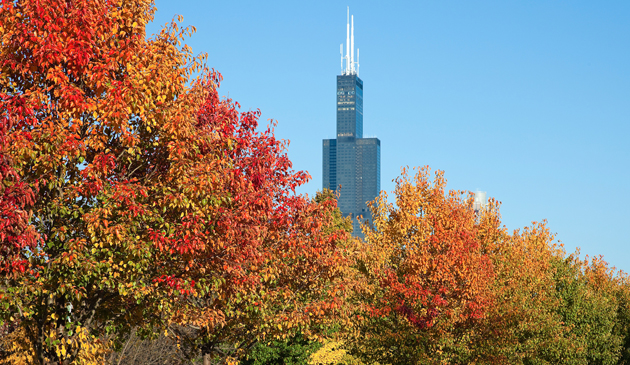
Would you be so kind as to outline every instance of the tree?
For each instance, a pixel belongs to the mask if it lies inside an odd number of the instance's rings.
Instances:
[[[301,365],[307,363],[311,354],[316,351],[322,346],[318,341],[310,341],[299,334],[290,338],[280,341],[275,340],[267,344],[260,343],[255,346],[252,351],[246,359],[240,362],[243,365],[263,365],[267,364],[286,365]]]
[[[505,233],[493,240],[485,248],[491,255],[496,274],[493,286],[496,300],[479,331],[479,340],[475,350],[482,362],[499,364],[508,363],[541,364],[553,363],[572,364],[612,364],[618,361],[623,336],[618,315],[623,312],[615,296],[622,287],[619,280],[601,259],[579,261],[578,254],[566,256],[561,244],[555,243],[544,221],[509,234]]]
[[[279,340],[275,340],[268,342],[258,342],[252,349],[245,360],[241,361],[242,364],[305,364],[308,360],[311,354],[322,347],[322,340],[317,340],[305,338],[301,333]],[[344,241],[338,243],[339,248],[349,249],[352,238],[348,234],[352,232],[352,223],[350,217],[343,217],[340,210],[337,207],[337,197],[331,190],[325,189],[322,191],[318,191],[312,201],[313,203],[331,205],[335,209],[327,210],[326,214],[330,216],[331,220],[326,221],[328,225],[323,228],[323,232],[328,235],[346,233]],[[329,328],[323,328],[320,333],[327,337],[334,336],[338,331],[339,324],[334,321],[329,321]],[[347,272],[343,277],[348,281],[350,281]],[[345,291],[349,290],[346,286]]]
[[[107,331],[123,334],[135,325],[150,326],[163,320],[154,314],[169,307],[165,295],[175,288],[181,292],[191,290],[192,283],[169,280],[170,268],[179,269],[187,254],[197,249],[196,243],[185,239],[186,226],[193,218],[181,219],[187,207],[184,190],[175,191],[171,182],[181,177],[180,171],[193,167],[209,171],[223,164],[217,154],[209,154],[205,160],[197,161],[193,142],[210,136],[199,136],[195,127],[196,112],[216,78],[204,70],[202,59],[193,58],[188,47],[179,45],[182,37],[191,32],[173,23],[149,41],[145,36],[145,26],[155,10],[151,1],[60,1],[3,0],[0,9],[1,52],[0,57],[0,169],[2,176],[0,208],[3,220],[0,226],[0,251],[3,255],[0,288],[0,317],[3,322],[18,322],[33,346],[34,362],[69,364],[77,358],[83,346]],[[160,246],[159,235],[175,235],[183,239],[166,248]],[[202,72],[196,80],[190,79],[194,72]],[[219,172],[207,172],[205,176],[219,176]]]
[[[220,191],[223,204],[209,215],[206,226],[211,225],[213,230],[195,234],[203,248],[191,261],[188,271],[181,271],[180,279],[196,283],[194,296],[181,296],[176,303],[178,309],[171,320],[177,325],[199,328],[193,339],[178,333],[193,357],[197,352],[224,359],[243,357],[259,341],[281,340],[299,334],[306,336],[317,333],[321,324],[341,313],[343,305],[343,268],[348,264],[341,244],[349,235],[340,227],[334,226],[336,202],[327,200],[322,202],[311,201],[306,197],[295,194],[295,188],[308,179],[307,173],[291,171],[291,163],[286,154],[286,143],[275,139],[271,126],[261,132],[256,130],[260,112],[239,113],[237,104],[228,99],[220,99],[216,90],[212,90],[198,115],[198,129],[216,138],[209,141],[208,151],[217,150],[216,144],[223,144],[223,160],[228,162],[214,191]]]
[[[472,361],[471,340],[474,336],[475,328],[485,317],[494,300],[491,286],[494,273],[490,258],[483,250],[485,237],[497,229],[495,225],[487,224],[490,220],[479,220],[472,208],[472,194],[464,199],[459,191],[445,192],[446,181],[440,171],[436,173],[433,182],[429,182],[429,169],[418,169],[415,177],[409,177],[405,171],[396,181],[396,205],[388,204],[386,195],[382,193],[372,206],[373,227],[364,226],[365,242],[356,266],[365,278],[366,286],[359,295],[364,307],[357,315],[353,352],[360,354],[363,361],[396,364],[407,364],[441,362],[458,363]]]
[[[616,320],[614,331],[623,338],[622,346],[617,364],[621,365],[630,364],[630,277],[624,273],[618,272],[616,280],[618,284],[615,293],[619,305],[617,309],[617,322]]]
[[[573,363],[577,357],[575,352],[579,349],[574,343],[558,312],[561,302],[556,292],[554,260],[562,256],[563,250],[553,242],[553,237],[543,222],[515,231],[511,235],[506,232],[491,240],[485,248],[491,255],[496,274],[492,289],[495,294],[496,301],[487,314],[484,326],[480,327],[480,341],[476,347],[476,351],[485,362],[498,364],[507,363],[535,364],[540,363]]]
[[[26,329],[22,326],[18,326],[17,329],[0,338],[0,349],[3,348],[0,352],[0,364],[5,365],[26,365],[36,363],[35,353],[33,345],[27,334]],[[82,331],[74,338],[81,343],[81,348],[76,357],[75,363],[79,364],[94,365],[102,364],[106,362],[106,356],[109,351],[107,344],[99,340],[93,341],[91,337],[86,331]]]
[[[202,58],[192,58],[189,47],[179,44],[188,31],[173,23],[148,41],[143,30],[155,11],[151,1],[5,1],[1,3],[0,24],[2,31],[1,75],[3,212],[18,211],[2,229],[2,252],[12,255],[3,269],[2,320],[14,323],[17,317],[33,346],[37,363],[71,363],[81,351],[80,332],[95,341],[106,332],[117,334],[112,341],[116,348],[131,329],[138,327],[145,335],[169,322],[175,335],[179,324],[199,329],[191,342],[181,342],[194,352],[239,356],[259,340],[301,332],[306,335],[342,307],[343,267],[345,260],[338,242],[346,237],[329,224],[333,203],[316,203],[295,194],[295,188],[309,178],[305,172],[292,172],[284,141],[275,140],[272,129],[256,132],[258,112],[238,113],[238,104],[218,98],[219,75],[205,69]]]
[[[579,261],[578,252],[565,258],[556,258],[553,262],[555,268],[556,290],[562,302],[558,310],[561,315],[563,323],[567,326],[568,333],[573,343],[579,345],[580,362],[584,364],[616,364],[620,353],[623,337],[614,331],[617,320],[619,304],[615,295],[618,284],[615,279],[614,271],[610,269],[601,257]]]

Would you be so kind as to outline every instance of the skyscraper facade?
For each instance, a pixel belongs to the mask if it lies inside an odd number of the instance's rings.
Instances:
[[[342,74],[337,76],[336,139],[323,139],[323,188],[339,191],[339,200],[338,205],[343,215],[353,217],[353,235],[361,237],[362,233],[356,218],[360,216],[369,220],[371,216],[366,203],[376,198],[380,191],[380,140],[376,138],[363,138],[363,82],[359,77],[358,72],[359,66],[357,49],[357,61],[354,60],[354,45],[353,18],[348,17],[346,48],[346,55],[343,54],[343,45],[341,46],[342,68]]]

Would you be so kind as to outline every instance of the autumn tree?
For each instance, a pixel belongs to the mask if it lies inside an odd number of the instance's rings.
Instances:
[[[191,289],[192,283],[169,279],[169,268],[179,269],[187,254],[198,247],[184,236],[192,219],[181,214],[188,208],[186,193],[173,180],[204,170],[207,176],[219,174],[211,171],[222,163],[216,154],[207,154],[208,158],[196,161],[197,151],[190,149],[191,141],[212,136],[198,134],[195,125],[196,112],[215,80],[180,42],[188,30],[180,30],[175,22],[150,39],[146,39],[145,28],[155,10],[152,1],[28,1],[3,0],[0,9],[0,171],[1,175],[0,222],[1,281],[0,286],[0,317],[2,322],[19,323],[32,345],[34,363],[70,364],[86,345],[105,332],[124,333],[134,326],[148,326],[163,320],[154,314],[169,307],[165,298],[174,288],[182,292]],[[173,235],[182,238],[166,248],[160,246],[160,235]],[[191,74],[202,71],[200,79],[192,80]]]
[[[544,222],[534,224],[521,230],[516,230],[511,234],[505,232],[495,240],[489,242],[485,249],[490,253],[495,271],[495,278],[492,287],[496,300],[488,312],[483,326],[479,328],[481,341],[477,346],[476,351],[485,362],[498,364],[509,363],[574,363],[579,360],[579,346],[574,336],[563,322],[561,313],[562,301],[558,294],[556,282],[558,278],[556,265],[564,254],[563,248],[553,241],[553,237]]]
[[[240,358],[249,352],[260,341],[281,340],[300,334],[307,336],[317,333],[324,323],[342,312],[345,257],[341,243],[350,236],[343,228],[335,225],[336,200],[314,201],[295,193],[295,188],[308,180],[305,172],[294,172],[286,153],[287,142],[275,139],[271,127],[257,131],[259,112],[238,112],[238,104],[228,99],[220,99],[216,89],[210,92],[197,117],[197,130],[212,137],[206,146],[200,149],[202,154],[220,150],[227,164],[212,195],[225,203],[206,215],[205,225],[199,220],[195,222],[212,229],[196,230],[195,238],[202,248],[176,279],[197,283],[193,295],[177,297],[174,306],[178,309],[171,319],[174,325],[171,330],[182,338],[182,345],[191,351],[191,356],[201,353],[213,358]],[[193,339],[178,332],[179,326],[198,328]],[[196,206],[198,200],[191,201],[191,209]]]
[[[411,179],[405,172],[397,179],[395,204],[387,204],[384,193],[373,204],[373,226],[363,226],[367,241],[358,243],[353,260],[356,271],[362,278],[352,297],[356,316],[345,346],[364,361],[397,364],[470,363],[505,364],[623,364],[627,356],[628,326],[627,276],[609,267],[602,258],[580,260],[578,254],[566,255],[562,245],[555,241],[544,221],[509,233],[501,224],[498,203],[491,199],[483,209],[473,210],[471,197],[456,191],[445,192],[446,182],[440,172],[430,182],[428,168],[423,168]]]
[[[620,365],[626,364],[630,364],[630,275],[619,273],[617,277],[618,286],[615,291],[615,296],[616,294],[618,304],[617,313],[617,320],[615,324],[615,333],[618,333],[623,339],[619,358],[617,363]]]
[[[580,260],[576,253],[563,259],[561,257],[554,260],[556,283],[556,290],[561,300],[560,307],[558,311],[562,317],[562,321],[567,327],[569,335],[573,343],[579,345],[580,362],[584,364],[616,364],[620,353],[623,336],[614,330],[617,320],[619,303],[615,294],[618,285],[614,272],[601,257],[590,259]]]
[[[496,298],[483,323],[478,329],[478,340],[474,350],[477,357],[487,363],[501,364],[510,363],[615,364],[619,357],[623,336],[618,316],[623,310],[615,295],[622,287],[619,280],[601,259],[581,261],[576,253],[567,256],[561,244],[556,241],[543,221],[509,234],[505,231],[493,240],[488,241],[484,248],[492,259],[495,273],[492,289]]]
[[[383,192],[372,206],[373,226],[364,226],[365,242],[357,262],[357,268],[362,273],[366,285],[363,291],[358,293],[364,309],[357,313],[355,333],[351,334],[353,353],[360,354],[364,361],[397,364],[436,363],[440,362],[463,363],[473,360],[471,346],[476,327],[485,317],[494,300],[491,288],[494,272],[490,257],[483,251],[484,241],[493,235],[497,227],[491,220],[479,220],[472,206],[472,195],[465,196],[459,191],[445,192],[446,182],[441,172],[436,173],[433,181],[429,180],[429,168],[421,168],[411,177],[405,172],[396,180],[395,205],[387,202],[387,197]]]
[[[312,353],[320,349],[327,340],[317,339],[310,339],[305,337],[301,332],[283,339],[258,342],[247,356],[241,363],[245,365],[249,364],[253,365],[258,364],[305,364],[309,359]],[[341,212],[337,206],[337,197],[334,192],[328,189],[322,191],[318,191],[313,199],[313,203],[333,205],[336,208],[327,210],[327,214],[333,219],[327,221],[328,226],[324,227],[324,234],[338,234],[345,232],[343,240],[339,237],[338,247],[347,250],[351,245],[351,238],[348,234],[352,232],[352,223],[350,217],[343,217]],[[320,329],[320,335],[327,336],[334,336],[339,330],[340,324],[333,320],[328,322],[329,327]],[[346,282],[351,281],[347,272],[342,276]],[[345,254],[348,259],[350,258],[346,250]],[[351,288],[347,287],[343,289],[346,291]],[[344,269],[349,270],[348,265]],[[343,303],[347,306],[348,303]]]
[[[295,188],[308,179],[307,173],[293,171],[286,153],[286,142],[276,140],[271,129],[257,132],[259,112],[239,113],[237,103],[219,99],[217,89],[221,77],[204,69],[203,61],[192,57],[189,48],[179,43],[188,30],[180,30],[175,22],[147,41],[144,29],[155,10],[151,1],[24,1],[2,1],[0,24],[2,31],[1,73],[3,212],[14,212],[2,227],[2,249],[6,254],[1,291],[4,321],[18,321],[31,341],[38,363],[72,363],[83,345],[77,336],[81,332],[94,340],[105,332],[115,333],[114,346],[132,327],[147,330],[171,321],[175,335],[179,325],[199,329],[194,339],[188,342],[190,350],[219,356],[240,355],[259,340],[300,332],[307,334],[342,306],[342,269],[345,258],[336,243],[345,236],[330,227],[332,203],[317,203],[295,194]]]

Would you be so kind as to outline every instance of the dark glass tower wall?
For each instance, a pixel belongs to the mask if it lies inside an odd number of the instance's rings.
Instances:
[[[380,140],[376,138],[364,138],[356,140],[357,165],[357,191],[363,192],[356,202],[356,206],[361,208],[361,213],[365,216],[369,211],[366,202],[374,199],[380,193]]]
[[[380,141],[376,138],[363,138],[363,82],[356,74],[337,76],[337,138],[323,140],[323,187],[333,190],[340,190],[338,205],[344,216],[352,215],[354,231],[352,235],[363,237],[355,217],[362,216],[369,220],[370,214],[367,208],[366,202],[374,200],[380,192]]]
[[[331,190],[335,190],[337,185],[336,174],[336,156],[337,152],[336,147],[336,139],[324,139],[323,142],[323,175],[324,187]]]
[[[362,138],[363,134],[363,82],[355,75],[343,75],[337,77],[337,138],[347,137],[354,138]]]

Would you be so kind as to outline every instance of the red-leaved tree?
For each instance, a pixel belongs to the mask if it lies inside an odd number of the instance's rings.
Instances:
[[[338,243],[344,234],[331,233],[326,221],[333,203],[316,204],[294,192],[309,177],[306,173],[292,171],[285,142],[276,140],[271,129],[257,132],[258,112],[238,113],[236,103],[218,98],[219,75],[206,69],[203,56],[196,59],[181,41],[190,31],[172,23],[148,40],[144,31],[155,10],[152,0],[1,1],[0,10],[0,149],[1,196],[0,251],[3,255],[0,286],[0,320],[18,326],[27,338],[36,363],[71,364],[100,342],[104,333],[115,334],[108,346],[118,347],[127,332],[138,328],[144,335],[172,323],[194,330],[191,342],[182,341],[184,348],[225,357],[242,355],[255,341],[296,331],[307,333],[329,315],[339,313],[343,303],[340,285],[345,259]]]
[[[196,229],[196,237],[204,247],[181,272],[180,280],[195,281],[197,289],[194,294],[180,297],[173,321],[185,328],[197,328],[193,337],[182,341],[194,355],[198,351],[209,356],[222,358],[243,356],[257,342],[274,338],[285,338],[296,333],[316,334],[324,323],[344,314],[344,268],[348,265],[341,243],[348,239],[347,231],[334,227],[333,211],[336,207],[334,199],[317,203],[295,193],[295,189],[310,177],[304,172],[294,172],[286,151],[287,143],[276,139],[271,127],[257,132],[259,112],[238,112],[238,103],[220,99],[216,89],[210,92],[197,117],[197,126],[201,135],[208,136],[198,145],[201,155],[220,152],[220,159],[227,162],[211,197],[224,203],[197,222],[204,230]],[[179,335],[185,338],[187,331],[171,327]],[[195,189],[195,182],[188,188]]]

